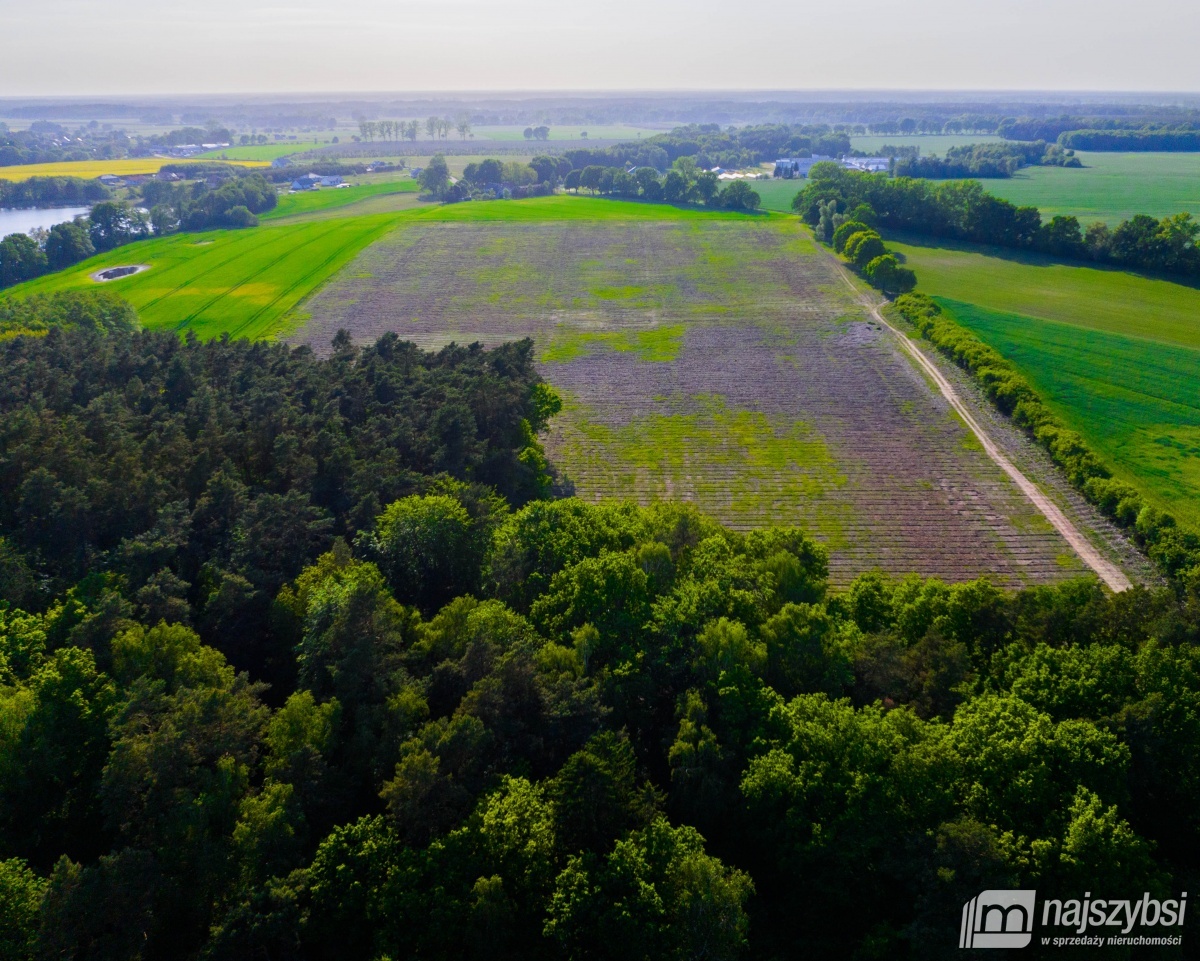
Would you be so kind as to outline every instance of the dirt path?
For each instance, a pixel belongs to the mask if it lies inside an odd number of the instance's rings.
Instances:
[[[1132,585],[1124,573],[1100,554],[1054,503],[1009,460],[975,419],[949,382],[940,371],[908,337],[885,319],[876,303],[868,296],[863,294],[840,262],[835,260],[840,276],[868,309],[873,317],[896,337],[903,349],[937,385],[941,393],[976,436],[987,454],[1012,480],[1083,560],[1112,591],[1119,592],[1129,589]]]

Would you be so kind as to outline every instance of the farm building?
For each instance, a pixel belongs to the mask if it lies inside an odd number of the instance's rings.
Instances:
[[[322,187],[338,187],[346,185],[341,176],[321,176],[313,173],[309,173],[293,181],[290,190],[297,191],[315,189]]]
[[[842,166],[848,169],[866,172],[885,172],[891,169],[891,157],[869,157],[865,158],[853,157],[842,159]]]
[[[821,155],[813,155],[806,158],[781,158],[776,161],[773,176],[777,178],[788,179],[799,177],[806,177],[810,168],[816,163],[824,161],[832,161],[834,157]]]
[[[282,156],[276,158],[271,161],[271,166],[274,168],[283,168],[292,164],[292,160],[286,156]]]
[[[115,175],[109,174],[103,174],[97,178],[102,185],[109,187],[120,187],[125,186],[125,180]]]

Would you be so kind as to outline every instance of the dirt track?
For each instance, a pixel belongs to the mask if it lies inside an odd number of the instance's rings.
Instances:
[[[934,382],[944,397],[976,436],[987,454],[1012,480],[1079,556],[1112,591],[1119,592],[1129,589],[1132,585],[1124,573],[1100,554],[1052,501],[1018,469],[1001,451],[975,419],[949,382],[940,371],[909,338],[887,320],[869,295],[863,295],[839,261],[838,268],[843,280],[855,291],[877,321],[893,333],[905,351]]]

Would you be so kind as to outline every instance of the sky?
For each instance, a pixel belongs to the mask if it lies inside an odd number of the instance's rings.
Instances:
[[[848,3],[806,0],[751,5],[741,0],[375,0],[166,0],[0,0],[0,96],[270,92],[406,92],[472,90],[810,90],[814,89],[1200,91],[1200,60],[1193,49],[1200,32],[1200,4],[1190,0],[859,0]]]

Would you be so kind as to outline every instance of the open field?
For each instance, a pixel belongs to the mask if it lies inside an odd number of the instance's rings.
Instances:
[[[416,181],[406,178],[358,184],[343,188],[331,188],[280,195],[277,206],[272,210],[260,215],[260,220],[266,222],[321,212],[335,211],[353,205],[357,205],[368,199],[396,194],[416,194],[420,188]]]
[[[1100,454],[1117,475],[1145,492],[1151,501],[1193,524],[1200,523],[1200,395],[1195,388],[1200,376],[1200,350],[1157,343],[1098,330],[1082,330],[1077,326],[994,311],[971,304],[938,298],[947,312],[1018,366],[1050,406]]]
[[[5,297],[96,285],[89,275],[103,268],[126,264],[148,264],[151,269],[103,285],[131,301],[147,328],[192,330],[204,338],[228,334],[255,338],[272,337],[281,333],[288,312],[366,246],[396,224],[396,214],[378,215],[266,226],[246,230],[180,234],[133,243],[90,259],[73,268],[9,289]]]
[[[546,446],[570,483],[584,497],[687,498],[739,529],[779,521],[809,528],[834,548],[836,582],[874,566],[959,579],[989,573],[1010,584],[1054,579],[1083,570],[1076,556],[983,452],[970,433],[841,282],[831,264],[792,218],[728,214],[571,197],[425,208],[398,215],[397,228],[369,247],[301,307],[312,320],[292,337],[322,350],[341,326],[368,340],[390,330],[431,349],[452,341],[493,343],[533,336],[544,373],[567,400]]]
[[[1031,167],[1023,169],[1011,178],[984,181],[986,188],[994,194],[1019,205],[1031,205],[1040,208],[1045,220],[1057,214],[1076,215],[1083,225],[1098,220],[1114,225],[1138,213],[1159,217],[1185,212],[1200,217],[1200,153],[1117,153],[1080,151],[1079,156],[1085,168]]]
[[[1046,257],[998,249],[961,246],[934,246],[932,241],[910,239],[909,244],[888,239],[889,247],[902,254],[917,274],[919,291],[997,310],[1170,344],[1200,348],[1200,290],[1166,280],[1144,277],[1123,271],[1055,261]]]
[[[33,177],[68,176],[89,179],[108,174],[120,176],[131,176],[157,173],[164,165],[187,162],[169,158],[140,158],[136,159],[102,160],[23,165],[0,167],[0,178],[12,181],[23,181]],[[250,160],[246,161],[229,161],[242,166],[254,167],[270,165],[267,161]]]

